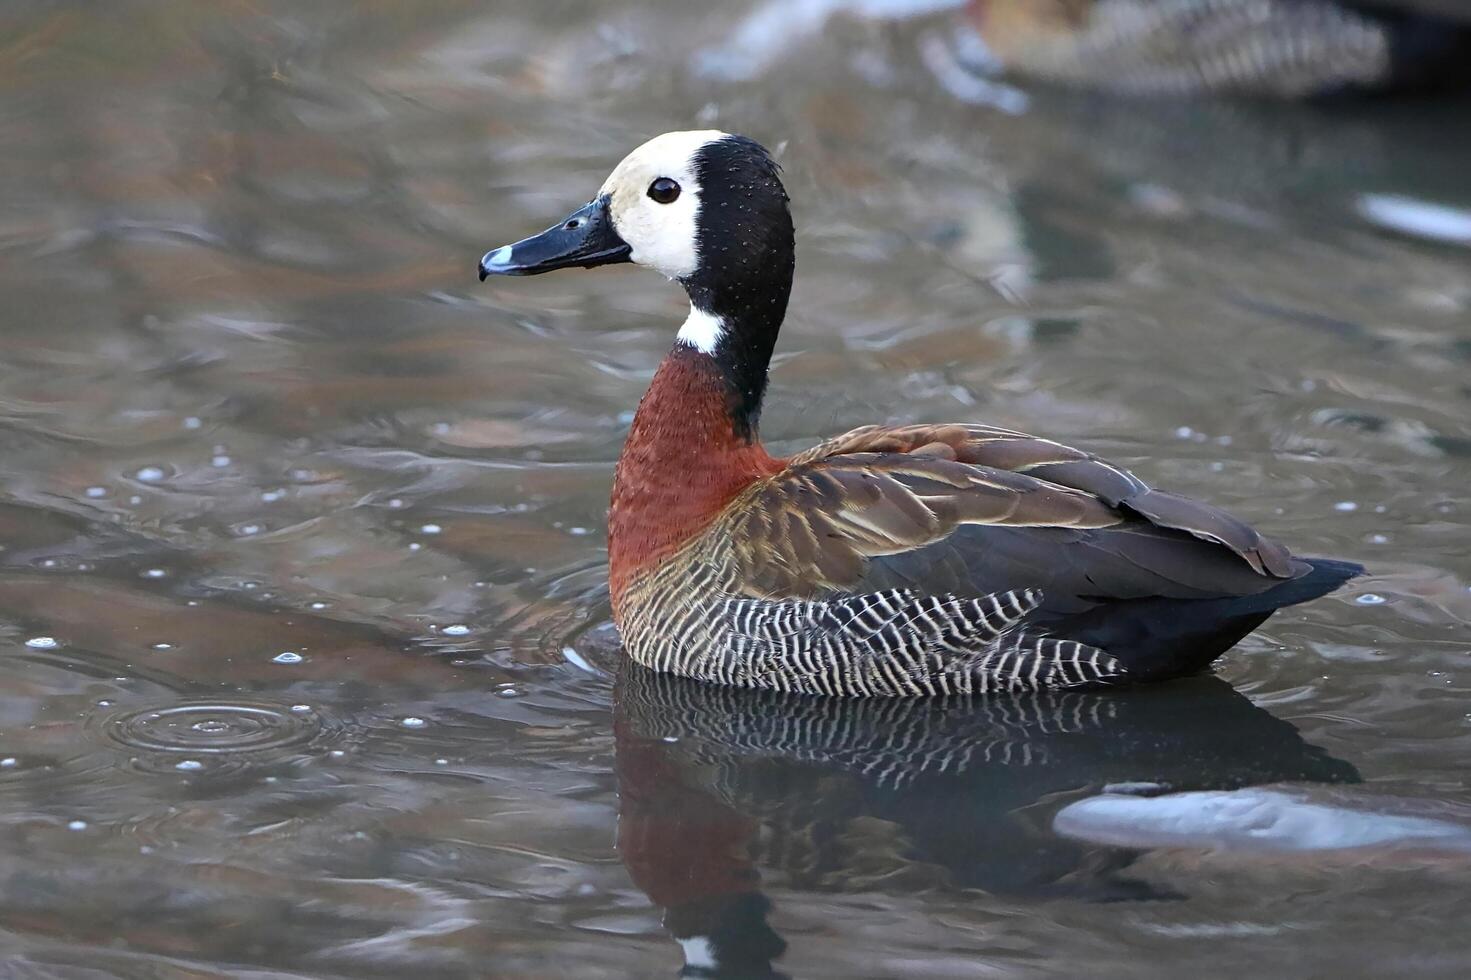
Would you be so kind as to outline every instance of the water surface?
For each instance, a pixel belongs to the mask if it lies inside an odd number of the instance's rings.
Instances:
[[[676,976],[684,964],[805,977],[1466,975],[1471,811],[1471,531],[1471,254],[1450,235],[1471,205],[1463,104],[1302,107],[1124,102],[1025,88],[1020,101],[958,83],[953,13],[880,21],[809,4],[774,32],[756,5],[363,3],[7,4],[0,27],[0,589],[0,948],[17,977]],[[628,147],[663,130],[700,126],[747,132],[779,151],[798,219],[798,281],[772,381],[765,437],[789,449],[863,422],[976,419],[1041,433],[1115,457],[1155,484],[1215,501],[1304,552],[1355,559],[1372,570],[1339,595],[1278,615],[1204,677],[1147,691],[964,703],[842,705],[704,688],[622,667],[607,615],[603,516],[612,470],[631,413],[685,310],[676,288],[628,267],[478,285],[473,268],[483,250],[540,229],[589,196]]]

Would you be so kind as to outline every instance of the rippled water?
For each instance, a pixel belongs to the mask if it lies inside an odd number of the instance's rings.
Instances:
[[[1455,234],[1471,205],[1463,104],[1302,107],[1149,103],[963,84],[951,11],[894,22],[801,6],[542,3],[177,3],[5,6],[0,23],[0,620],[0,947],[14,976],[665,976],[714,960],[737,976],[1212,975],[1466,975],[1471,962],[1463,925],[1471,876],[1471,530],[1471,256]],[[628,268],[477,285],[480,252],[542,227],[588,196],[619,156],[646,135],[695,124],[744,131],[779,148],[798,215],[800,274],[764,420],[767,439],[788,448],[869,420],[979,419],[1039,432],[1119,458],[1156,483],[1222,504],[1307,553],[1355,558],[1372,570],[1341,595],[1280,614],[1204,678],[1139,692],[976,703],[838,704],[710,689],[622,669],[607,618],[602,520],[611,471],[630,413],[684,310],[677,290]]]

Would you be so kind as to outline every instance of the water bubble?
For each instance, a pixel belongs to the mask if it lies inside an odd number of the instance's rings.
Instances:
[[[110,700],[106,699],[96,701],[96,706],[101,707],[108,707],[112,706],[114,702]]]
[[[309,608],[316,611],[324,610],[330,607],[330,603],[318,600],[309,603]]]
[[[445,758],[438,758],[434,760],[434,764],[439,766],[443,766],[448,765],[449,760]]]
[[[160,642],[152,645],[151,649],[158,651],[164,651],[173,649],[173,644],[165,642]]]
[[[136,471],[134,475],[137,480],[147,483],[153,483],[161,481],[166,477],[166,472],[162,467],[156,466],[145,466]]]
[[[568,528],[568,533],[575,536],[584,536],[591,533],[590,529],[582,526],[575,526]]]
[[[304,704],[296,704],[291,706],[290,710],[295,713],[307,713],[312,710],[310,705]]]
[[[400,509],[404,507],[405,503],[403,499],[395,497],[396,498],[390,498],[387,502],[387,506],[391,509]]]
[[[1175,437],[1182,439],[1189,439],[1193,437],[1194,433],[1193,429],[1188,426],[1179,426],[1175,431]]]
[[[40,563],[41,567],[46,568],[54,568],[58,566],[59,562],[53,558],[42,559]]]
[[[192,759],[185,759],[175,764],[175,769],[182,771],[199,771],[203,769],[204,765],[201,761]]]
[[[456,636],[462,636],[467,635],[472,631],[469,626],[462,624],[455,624],[444,627],[442,631],[445,635]]]
[[[285,496],[284,491],[276,488],[271,490],[263,491],[260,495],[261,500],[265,502],[275,502],[280,500]]]
[[[1386,535],[1381,533],[1377,533],[1369,535],[1369,542],[1375,544],[1384,544],[1388,542],[1390,538]]]
[[[185,429],[194,430],[202,427],[202,420],[196,416],[190,416],[182,419],[182,424]]]
[[[143,502],[143,498],[138,495],[133,495],[128,498],[128,503],[135,506],[139,505]]]
[[[271,659],[275,663],[288,665],[301,663],[304,659],[301,654],[293,651],[283,651]]]
[[[105,497],[107,494],[107,488],[102,486],[90,486],[85,489],[86,496],[93,499]]]
[[[419,528],[420,532],[427,535],[436,535],[442,533],[442,528],[440,525],[432,523],[426,523]]]
[[[411,542],[408,547],[412,551],[418,551],[422,549],[422,544],[418,542]]]
[[[1373,593],[1364,593],[1355,599],[1356,603],[1364,605],[1374,605],[1383,604],[1388,601],[1384,596]]]
[[[82,831],[88,829],[88,824],[85,820],[78,819],[70,821],[67,825],[68,829],[72,831]]]
[[[677,743],[680,737],[671,735],[672,736],[664,736],[661,740],[666,743]]]
[[[516,689],[512,687],[505,687],[496,691],[497,695],[503,698],[513,698],[518,696],[518,693]]]
[[[345,756],[346,752],[340,749],[334,749],[329,751],[329,755],[334,758],[340,758]]]
[[[401,719],[400,723],[404,728],[416,729],[425,727],[427,723],[424,719],[411,716]]]
[[[15,768],[18,764],[18,760],[16,757],[8,756],[0,759],[0,768]]]
[[[261,525],[252,523],[241,525],[236,529],[240,536],[252,536],[258,534],[262,529]]]
[[[142,576],[149,579],[161,579],[166,578],[168,574],[167,570],[160,568],[148,568],[142,574]]]
[[[210,462],[212,467],[217,468],[224,468],[230,466],[232,460],[228,455],[220,454],[212,456]]]
[[[37,649],[56,649],[60,644],[54,637],[46,636],[36,636],[30,638],[25,641],[25,645],[30,648]]]
[[[1357,510],[1359,506],[1357,502],[1353,501],[1341,501],[1334,504],[1334,510],[1342,512],[1352,512]]]

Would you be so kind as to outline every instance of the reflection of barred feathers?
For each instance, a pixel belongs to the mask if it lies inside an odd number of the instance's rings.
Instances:
[[[1098,898],[1139,897],[1136,885],[1115,878],[1112,870],[1130,860],[1124,851],[1103,852],[1052,836],[1044,830],[1056,808],[1111,783],[1151,784],[1174,790],[1234,787],[1274,781],[1355,781],[1354,768],[1303,742],[1295,728],[1254,705],[1218,677],[1189,678],[1146,696],[1110,691],[1045,691],[1017,695],[849,699],[801,696],[702,683],[622,662],[614,691],[621,834],[646,831],[650,846],[621,851],[637,880],[679,879],[679,905],[708,911],[722,896],[693,900],[702,879],[690,878],[687,855],[708,853],[746,869],[745,881],[775,869],[784,887],[906,893],[935,888],[979,888],[995,894],[1071,894]]]
[[[1226,92],[1293,98],[1428,80],[1436,61],[1453,57],[1458,43],[1465,51],[1462,26],[1414,11],[1397,12],[1392,3],[1358,5],[1337,0],[973,0],[972,18],[990,53],[1008,70],[1044,79],[1137,94],[1180,94]]]
[[[784,698],[762,710],[754,698],[776,697],[724,686],[705,685],[636,667],[628,667],[620,683],[619,709],[639,738],[664,740],[696,767],[707,769],[717,795],[731,803],[746,796],[736,790],[753,761],[766,757],[844,770],[889,790],[897,790],[926,775],[958,775],[983,767],[1029,767],[1056,763],[1049,740],[1072,735],[1103,734],[1116,721],[1118,705],[1114,698],[1085,692],[1040,691],[1032,695],[991,698],[979,695],[941,700],[902,698],[843,699],[821,698]]]

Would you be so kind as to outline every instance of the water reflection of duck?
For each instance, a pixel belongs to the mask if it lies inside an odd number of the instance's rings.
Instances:
[[[1099,900],[1166,897],[1126,874],[1135,852],[1093,847],[1052,834],[1054,812],[1111,784],[1147,782],[1172,790],[1230,788],[1280,781],[1356,782],[1354,767],[1303,741],[1296,730],[1213,677],[1192,678],[1144,693],[1052,692],[1005,698],[840,700],[715,687],[629,665],[622,671],[615,695],[616,766],[619,785],[619,849],[632,878],[665,912],[665,926],[684,948],[692,976],[763,976],[786,946],[765,916],[771,904],[761,889],[761,868],[778,871],[790,888],[822,892],[860,891],[881,880],[886,893],[909,888],[976,889],[1018,898],[1062,895]]]
[[[629,654],[649,667],[728,684],[837,695],[906,696],[1109,685],[1166,678],[1199,671],[1280,607],[1323,596],[1363,569],[1349,563],[1295,558],[1282,546],[1212,506],[1152,489],[1125,471],[1087,453],[1006,429],[966,424],[863,427],[784,460],[769,456],[756,431],[770,361],[795,271],[793,224],[777,166],[761,146],[746,138],[707,131],[665,134],[636,149],[614,169],[596,199],[541,234],[485,254],[480,278],[635,261],[683,283],[692,309],[637,411],[618,464],[608,524],[612,607]]]
[[[1006,70],[1046,80],[1136,94],[1174,95],[1222,92],[1286,98],[1314,97],[1342,92],[1418,88],[1464,80],[1471,48],[1471,14],[1451,4],[1420,0],[971,0],[969,14],[989,54]]]

